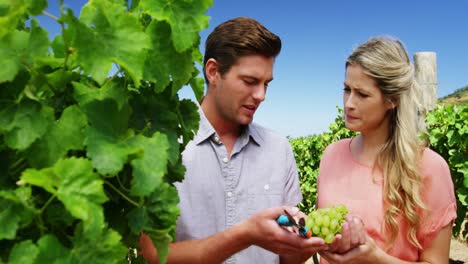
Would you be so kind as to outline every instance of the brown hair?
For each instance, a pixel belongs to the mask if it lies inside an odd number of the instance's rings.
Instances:
[[[219,66],[218,71],[222,75],[228,72],[241,56],[257,54],[267,57],[275,57],[280,53],[281,47],[281,39],[276,35],[271,32],[260,23],[254,19],[243,17],[239,17],[227,21],[217,26],[208,37],[205,46],[204,65],[206,65],[207,61],[212,58],[216,60]],[[205,81],[209,83],[207,79],[205,74]]]

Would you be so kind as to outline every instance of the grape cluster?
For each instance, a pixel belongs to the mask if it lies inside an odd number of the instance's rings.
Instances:
[[[332,243],[336,235],[337,234],[341,234],[342,230],[342,226],[348,213],[348,209],[343,205],[336,205],[338,206],[322,208],[312,211],[308,216],[306,220],[306,225],[312,232],[313,236],[317,236],[323,238],[327,244]]]

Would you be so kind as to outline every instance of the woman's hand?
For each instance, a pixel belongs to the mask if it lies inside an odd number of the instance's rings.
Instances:
[[[347,263],[351,264],[364,263],[375,263],[380,250],[373,239],[367,235],[364,224],[360,218],[355,216],[347,216],[346,221],[342,227],[342,234],[337,236],[328,250],[322,251],[320,252],[320,256],[327,260],[331,264],[336,264]]]
[[[346,222],[342,225],[342,235],[337,235],[327,251],[334,253],[344,253],[360,245],[365,244],[366,240],[366,232],[363,221],[359,217],[355,216],[348,215],[346,218]]]
[[[378,255],[380,250],[375,243],[375,242],[371,237],[367,236],[365,244],[359,245],[344,253],[333,253],[328,251],[324,251],[320,252],[320,256],[327,260],[331,264],[342,264],[340,263],[354,264],[376,263],[378,259]]]

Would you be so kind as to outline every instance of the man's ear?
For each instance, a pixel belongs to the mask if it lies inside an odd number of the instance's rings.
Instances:
[[[218,68],[218,64],[216,60],[213,58],[211,58],[206,62],[205,67],[205,72],[207,79],[211,85],[212,84],[215,85],[218,77],[219,75]]]

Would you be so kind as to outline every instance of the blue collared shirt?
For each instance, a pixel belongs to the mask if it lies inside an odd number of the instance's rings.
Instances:
[[[287,139],[277,135],[271,131],[255,124],[248,125],[237,140],[233,148],[231,157],[228,157],[226,148],[220,141],[215,131],[200,109],[200,127],[196,136],[187,146],[183,153],[183,163],[186,167],[185,179],[176,185],[180,199],[180,215],[178,219],[176,230],[176,240],[180,241],[205,238],[224,230],[246,219],[256,212],[262,209],[284,205],[295,206],[302,200],[296,164],[291,147]],[[228,258],[227,263],[279,263],[279,256],[257,246],[252,246]]]

